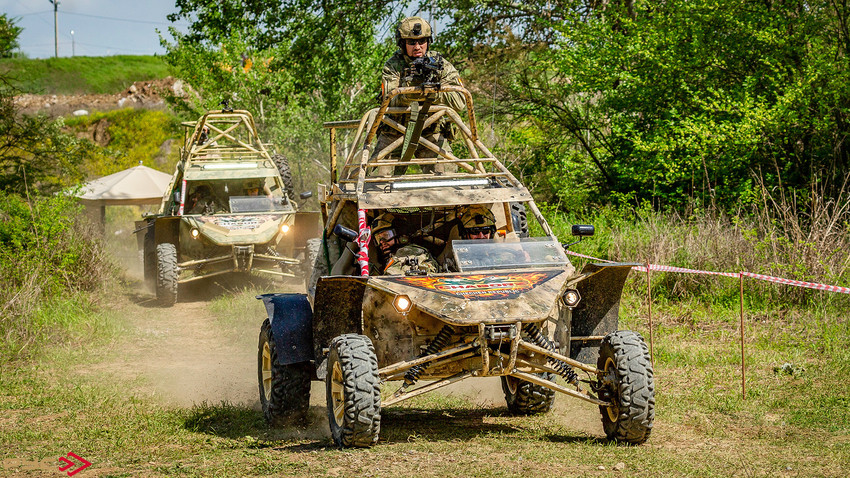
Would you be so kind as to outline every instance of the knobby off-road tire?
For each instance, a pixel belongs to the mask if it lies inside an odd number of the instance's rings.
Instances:
[[[629,331],[619,331],[607,335],[602,342],[597,367],[604,373],[601,380],[600,399],[609,400],[613,403],[612,407],[600,407],[604,431],[609,439],[632,444],[640,444],[648,439],[653,426],[655,407],[653,370],[647,345],[639,334]]]
[[[502,386],[509,412],[516,415],[532,415],[550,412],[555,400],[555,391],[545,387],[508,376],[501,376]],[[554,382],[556,376],[548,371],[537,375],[549,381]]]
[[[510,203],[512,221],[514,229],[521,238],[529,237],[529,229],[526,209],[524,204],[516,202]]]
[[[171,306],[175,304],[177,300],[178,288],[178,278],[177,255],[176,246],[171,243],[163,243],[156,246],[156,260],[157,266],[156,289],[156,296],[159,303],[164,306]]]
[[[157,269],[155,235],[154,227],[150,226],[145,233],[143,243],[143,253],[142,257],[143,265],[143,273],[144,281],[147,287],[154,289],[156,281]]]
[[[331,342],[327,365],[326,387],[328,415],[331,432],[335,443],[342,447],[369,447],[377,442],[380,429],[380,420],[381,402],[377,360],[374,348],[369,338],[355,334],[346,334],[335,338]]]
[[[282,426],[293,420],[305,417],[309,407],[310,385],[310,376],[309,363],[303,363],[284,365],[278,364],[278,355],[273,338],[270,322],[267,318],[263,323],[259,334],[258,353],[258,378],[260,401],[264,416],[268,424],[274,427]]]
[[[277,168],[281,177],[284,186],[286,190],[286,195],[290,200],[295,201],[296,197],[294,191],[292,175],[291,169],[287,159],[281,153],[276,153],[270,156]]]
[[[309,269],[305,271],[305,286],[308,296],[314,297],[316,285],[320,276],[325,276],[329,274],[329,269],[324,257],[324,253],[322,249],[322,238],[313,238],[307,240],[306,249],[307,262]]]

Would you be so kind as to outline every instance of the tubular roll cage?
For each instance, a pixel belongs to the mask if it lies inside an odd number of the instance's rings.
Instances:
[[[325,122],[324,127],[330,130],[331,190],[320,193],[320,200],[327,200],[329,195],[341,201],[358,201],[367,190],[384,187],[384,192],[391,192],[393,183],[438,180],[450,185],[452,181],[477,180],[515,191],[519,201],[525,202],[548,236],[555,237],[527,190],[479,139],[471,95],[466,88],[457,86],[436,87],[400,87],[389,92],[378,107],[366,112],[360,120]],[[446,118],[458,128],[461,137],[469,153],[470,158],[460,158],[423,137],[418,138],[419,145],[434,154],[431,158],[412,158],[406,162],[388,160],[388,156],[403,144],[408,127],[389,116],[411,114],[411,107],[389,106],[392,99],[400,95],[408,95],[415,100],[422,100],[428,94],[460,92],[465,99],[469,120],[469,127],[464,123],[459,114],[450,107],[438,105],[430,106],[422,130],[434,125],[439,119]],[[424,166],[438,164],[456,164],[459,170],[436,175],[427,173],[380,176],[377,172],[380,167],[408,166],[415,165]],[[373,146],[378,130],[384,124],[401,135],[372,158]],[[345,153],[345,161],[340,165],[337,138],[337,129],[344,130],[356,130],[350,147]],[[329,234],[343,208],[338,207],[331,213],[326,215],[326,233]]]

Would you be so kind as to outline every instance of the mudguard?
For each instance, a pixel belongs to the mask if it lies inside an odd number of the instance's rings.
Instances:
[[[626,279],[632,267],[641,265],[636,263],[589,263],[583,268],[582,274],[588,275],[576,285],[581,297],[581,302],[572,310],[571,337],[603,336],[618,330],[619,305],[623,287]],[[595,364],[598,357],[598,351],[602,340],[580,340],[571,342],[570,351],[570,357],[585,363]]]
[[[313,360],[312,310],[305,294],[291,294],[273,293],[256,296],[265,304],[271,325],[273,339],[277,353],[278,361],[281,365],[288,365]]]
[[[318,279],[314,303],[315,310],[313,324],[314,352],[317,362],[321,361],[323,354],[323,349],[328,347],[332,339],[340,335],[351,333],[362,334],[362,306],[364,293],[368,277],[350,276],[329,276]]]

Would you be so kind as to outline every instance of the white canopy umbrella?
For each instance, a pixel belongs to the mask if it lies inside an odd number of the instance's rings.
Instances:
[[[105,207],[120,205],[142,205],[159,204],[170,183],[172,176],[153,169],[140,164],[140,165],[103,177],[88,182],[82,185],[76,194],[86,207],[87,214],[96,225],[103,231],[105,224]]]
[[[107,176],[96,179],[84,184],[77,196],[88,204],[101,206],[114,205],[132,205],[159,204],[170,182],[172,176],[142,165],[140,165]]]

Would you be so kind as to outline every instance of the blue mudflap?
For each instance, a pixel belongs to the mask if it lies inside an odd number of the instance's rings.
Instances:
[[[256,298],[263,301],[271,324],[272,334],[277,352],[277,361],[282,365],[288,365],[313,360],[312,310],[305,294],[292,294],[274,293],[260,295]]]

